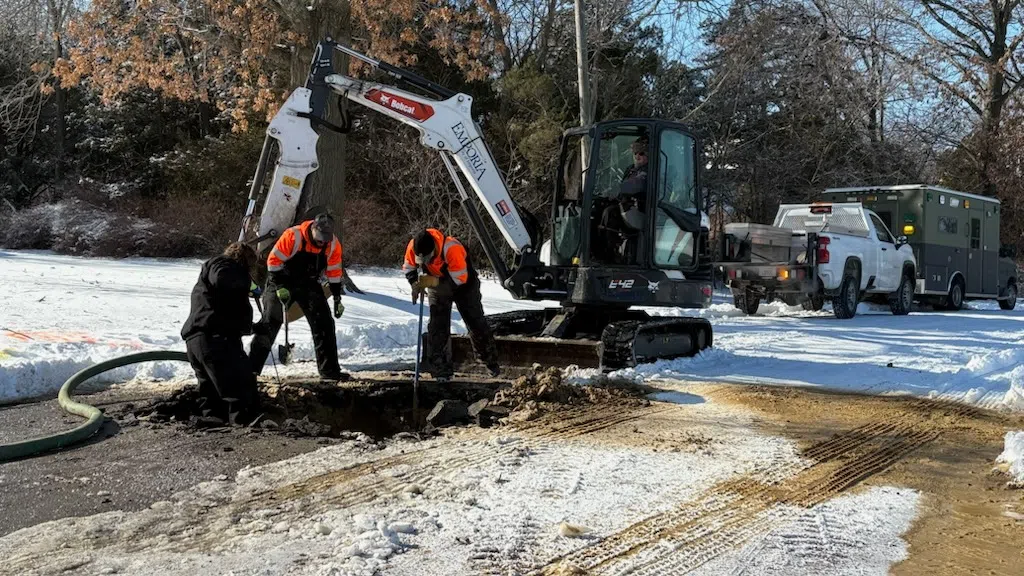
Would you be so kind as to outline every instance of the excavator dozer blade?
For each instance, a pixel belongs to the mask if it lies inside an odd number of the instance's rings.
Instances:
[[[511,375],[517,372],[531,370],[534,364],[545,366],[564,367],[576,365],[582,368],[598,368],[601,364],[601,344],[598,340],[542,338],[515,336],[495,336],[499,364],[503,370]],[[451,340],[451,350],[453,362],[456,370],[464,372],[481,372],[485,370],[474,351],[469,336],[464,334],[453,334]]]

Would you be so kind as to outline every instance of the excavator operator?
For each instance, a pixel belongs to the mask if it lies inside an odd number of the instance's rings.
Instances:
[[[635,163],[625,170],[619,188],[618,201],[606,207],[602,212],[598,228],[603,237],[602,256],[611,263],[627,265],[636,263],[636,246],[640,232],[643,228],[643,200],[646,194],[648,163],[647,153],[648,145],[647,137],[641,136],[630,145]]]
[[[454,237],[446,236],[438,229],[428,228],[418,233],[408,244],[402,269],[412,287],[412,297],[414,304],[426,294],[429,304],[428,343],[427,347],[428,361],[432,375],[437,381],[446,382],[451,379],[453,372],[452,362],[446,351],[450,333],[450,318],[453,301],[468,329],[475,353],[482,359],[493,377],[500,374],[494,337],[484,316],[480,280],[462,243]]]
[[[342,245],[334,233],[334,220],[330,214],[320,213],[310,220],[289,228],[279,237],[267,259],[269,278],[267,289],[263,292],[263,315],[250,348],[249,358],[253,372],[258,374],[262,371],[289,306],[294,302],[302,309],[310,325],[320,377],[326,380],[341,380],[348,376],[341,372],[338,359],[335,326],[324,298],[320,278],[325,275],[333,297],[333,318],[340,318],[345,309],[341,301],[342,277]]]

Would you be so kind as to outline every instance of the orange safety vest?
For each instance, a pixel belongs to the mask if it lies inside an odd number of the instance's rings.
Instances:
[[[309,267],[301,272],[310,272],[314,274],[324,273],[329,283],[340,283],[342,279],[342,245],[335,235],[327,246],[319,247],[314,244],[310,229],[313,224],[313,220],[309,220],[289,228],[279,237],[269,255],[267,260],[268,272],[282,272],[290,262],[297,264],[301,261]],[[326,262],[321,260],[326,253]]]
[[[426,266],[427,273],[440,278],[447,272],[456,285],[464,285],[469,279],[469,264],[468,253],[460,241],[453,237],[445,237],[441,231],[432,228],[426,230],[434,239],[435,247],[434,252],[435,256]],[[406,252],[402,270],[406,272],[417,269],[414,248],[415,238],[409,242]]]

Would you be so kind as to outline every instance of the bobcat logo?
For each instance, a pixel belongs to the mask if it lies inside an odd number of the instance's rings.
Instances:
[[[648,290],[652,293],[656,293],[658,290],[659,286],[659,282],[649,282],[648,285]]]

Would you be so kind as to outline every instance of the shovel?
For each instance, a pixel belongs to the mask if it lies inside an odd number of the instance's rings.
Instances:
[[[282,301],[282,315],[284,324],[285,340],[285,345],[278,345],[278,357],[280,360],[282,365],[287,365],[290,359],[291,352],[294,347],[294,343],[289,343],[288,328],[288,317],[287,319],[288,301]]]
[[[413,410],[412,419],[414,427],[417,421],[418,403],[418,385],[420,377],[421,352],[423,339],[422,334],[424,310],[424,305],[425,295],[421,293],[419,305],[419,325],[417,333],[417,347],[413,385]]]

